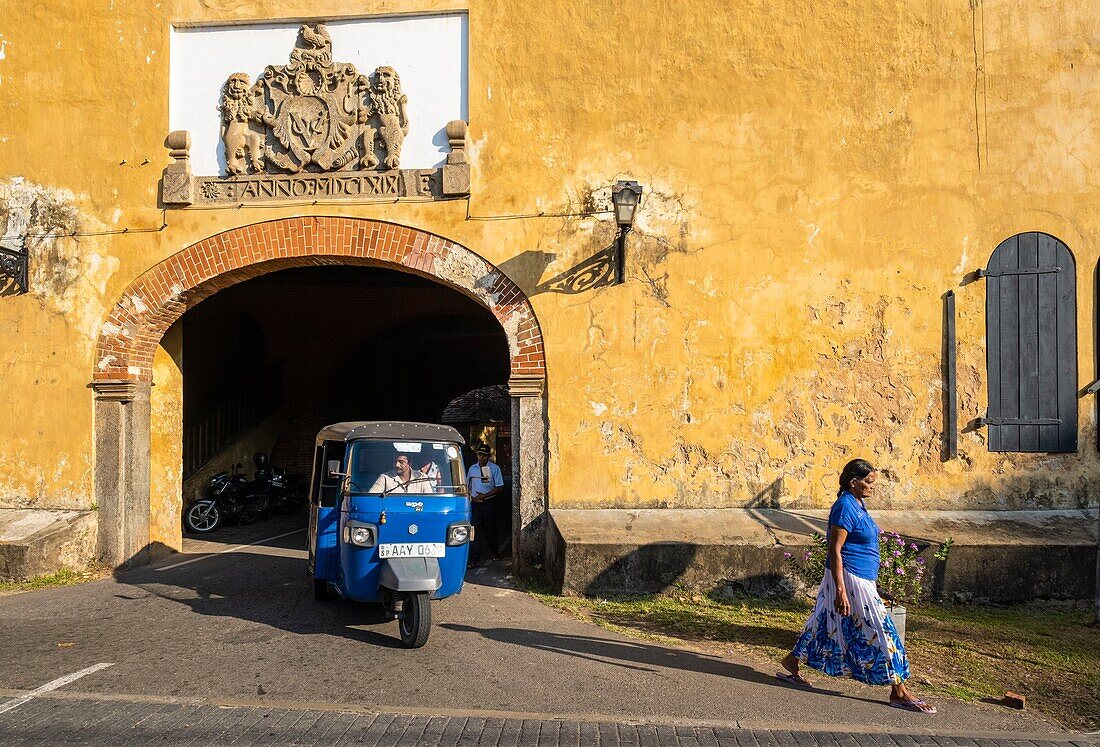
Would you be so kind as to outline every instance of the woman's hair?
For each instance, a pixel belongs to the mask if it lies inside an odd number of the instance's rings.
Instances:
[[[871,473],[876,471],[875,467],[867,461],[862,459],[855,459],[848,462],[844,467],[839,478],[839,487],[838,496],[844,492],[850,490],[850,482],[853,480],[861,480]]]

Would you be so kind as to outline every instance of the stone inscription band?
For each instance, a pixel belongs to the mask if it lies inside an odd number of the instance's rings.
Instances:
[[[402,170],[375,174],[350,173],[346,174],[304,174],[293,177],[275,176],[252,176],[235,178],[195,177],[194,182],[198,188],[194,204],[239,203],[326,198],[414,197],[429,198],[442,198],[441,185],[436,170]]]

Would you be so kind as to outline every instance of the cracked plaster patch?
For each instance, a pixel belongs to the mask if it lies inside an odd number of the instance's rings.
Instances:
[[[98,332],[106,304],[104,296],[108,281],[121,264],[117,258],[90,251],[89,241],[73,235],[84,229],[89,220],[78,208],[79,198],[68,190],[34,184],[21,177],[15,177],[0,182],[0,226],[4,226],[4,235],[22,237],[8,240],[25,245],[30,257],[28,294],[50,310],[69,319],[71,324],[85,337],[94,339]]]

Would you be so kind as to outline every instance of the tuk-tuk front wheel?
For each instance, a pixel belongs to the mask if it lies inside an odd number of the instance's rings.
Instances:
[[[401,642],[407,648],[420,648],[427,642],[431,627],[431,612],[429,596],[425,592],[406,594],[402,611],[399,616],[399,629]]]

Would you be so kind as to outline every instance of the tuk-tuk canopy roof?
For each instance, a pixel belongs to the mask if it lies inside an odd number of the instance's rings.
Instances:
[[[465,444],[463,436],[453,427],[435,424],[395,421],[354,421],[333,424],[322,428],[317,436],[317,443],[324,441],[350,441],[362,439],[405,440],[416,441],[438,441]]]

